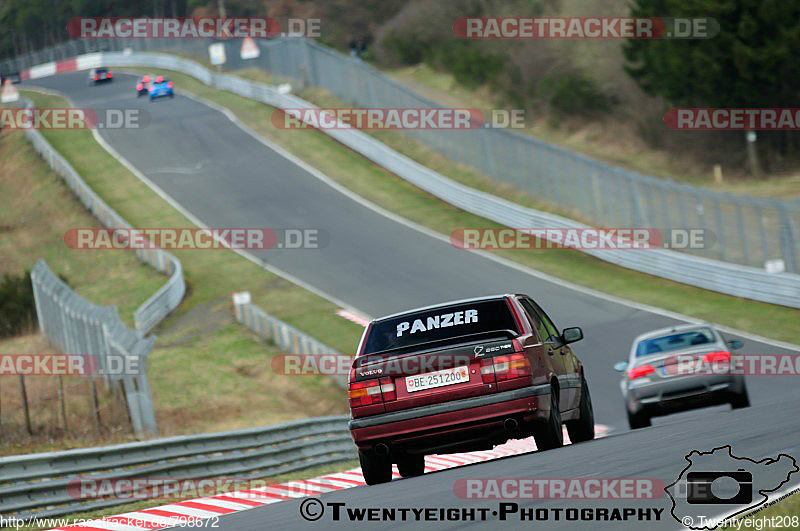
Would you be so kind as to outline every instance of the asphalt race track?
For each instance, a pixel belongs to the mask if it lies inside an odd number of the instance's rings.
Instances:
[[[99,132],[116,150],[183,207],[209,227],[321,228],[329,233],[330,243],[323,249],[250,251],[253,255],[373,317],[448,300],[505,292],[523,292],[532,295],[561,327],[582,326],[586,339],[574,346],[585,365],[598,422],[611,426],[613,432],[604,439],[540,454],[536,453],[453,469],[373,487],[360,487],[321,496],[321,500],[343,502],[352,507],[497,507],[497,501],[458,500],[453,493],[453,482],[458,478],[554,477],[657,477],[670,484],[685,466],[684,456],[692,450],[707,450],[730,443],[736,455],[760,460],[784,452],[800,458],[800,421],[796,416],[800,398],[796,382],[788,377],[747,377],[752,407],[734,412],[725,406],[654,419],[654,427],[634,432],[628,430],[614,362],[625,359],[634,335],[678,322],[673,319],[565,288],[473,253],[456,249],[447,243],[392,220],[347,197],[243,131],[221,113],[182,95],[177,85],[175,98],[151,101],[134,97],[135,77],[119,74],[112,83],[88,88],[83,71],[25,82],[65,93],[78,107],[146,109],[153,121],[144,129],[104,129]],[[328,513],[317,522],[306,522],[299,516],[299,500],[279,503],[219,518],[222,529],[280,529],[366,526],[386,528],[415,525],[461,527],[480,523],[448,522],[333,522]],[[515,514],[503,523],[490,516],[489,526],[503,528],[559,525],[568,528],[592,526],[675,529],[681,526],[669,516],[671,502],[668,497],[650,501],[614,502],[520,501],[524,507],[664,507],[660,522],[646,522],[521,522]],[[745,339],[743,352],[754,354],[788,352],[777,347]]]

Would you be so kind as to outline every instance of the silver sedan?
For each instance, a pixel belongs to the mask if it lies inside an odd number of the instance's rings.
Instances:
[[[626,402],[628,419],[631,430],[650,426],[652,417],[708,406],[728,403],[735,409],[750,406],[749,400],[743,376],[730,370],[732,351],[742,348],[742,342],[737,340],[726,341],[712,325],[682,325],[649,332],[634,339],[628,361],[615,364],[615,370],[627,373],[620,385]]]

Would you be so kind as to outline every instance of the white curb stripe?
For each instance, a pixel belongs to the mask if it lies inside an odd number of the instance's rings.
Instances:
[[[156,507],[156,509],[173,512],[188,516],[194,516],[203,518],[207,518],[213,516],[219,516],[219,513],[211,511],[178,505],[177,503]],[[195,500],[185,500],[188,501],[197,501]]]
[[[203,498],[192,500],[199,503],[203,503],[209,505],[216,506],[227,509],[232,509],[238,511],[242,510],[246,508],[251,508],[248,504],[232,502],[228,500],[222,500],[211,497],[207,498]]]
[[[56,71],[56,62],[51,62],[39,65],[29,68],[29,78],[34,79],[55,75]]]

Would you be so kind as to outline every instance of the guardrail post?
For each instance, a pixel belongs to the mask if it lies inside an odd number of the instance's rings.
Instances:
[[[796,239],[789,216],[783,208],[778,208],[778,212],[780,223],[781,254],[785,263],[786,271],[792,273],[797,273],[796,253],[796,249],[795,245]]]

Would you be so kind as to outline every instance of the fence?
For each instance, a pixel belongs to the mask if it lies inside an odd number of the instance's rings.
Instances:
[[[130,503],[131,499],[104,498],[81,500],[71,496],[67,486],[77,478],[101,479],[166,478],[196,479],[221,477],[247,479],[265,478],[309,468],[355,459],[355,449],[348,431],[346,415],[309,419],[271,426],[227,432],[174,437],[127,444],[0,458],[0,469],[3,473],[0,483],[0,514],[7,518],[13,515],[23,519],[35,515],[41,518],[54,517]]]
[[[442,131],[421,129],[402,131],[451,159],[471,166],[494,179],[510,184],[540,200],[558,205],[566,211],[578,212],[582,218],[598,225],[611,227],[684,228],[701,228],[713,230],[719,240],[712,248],[687,251],[697,255],[726,262],[762,268],[768,260],[781,259],[787,272],[797,273],[800,268],[800,202],[728,194],[676,183],[612,166],[522,134],[496,129]],[[439,105],[394,82],[366,63],[305,39],[283,38],[259,42],[261,53],[257,59],[241,60],[239,52],[240,40],[226,40],[226,68],[261,67],[279,75],[322,87],[346,102],[361,107],[408,108],[433,108]],[[70,58],[82,53],[103,50],[176,50],[206,58],[208,41],[197,39],[117,39],[94,41],[74,41],[5,63],[0,69],[21,70],[44,62]]]
[[[155,341],[155,336],[144,338],[123,324],[115,307],[103,307],[93,304],[76,293],[66,284],[52,273],[43,260],[38,260],[31,272],[31,277],[39,326],[45,336],[65,354],[91,356],[94,360],[92,369],[102,376],[107,387],[121,383],[123,388],[133,430],[137,434],[152,434],[156,432],[156,423],[147,375],[147,357]],[[125,371],[133,367],[136,371]],[[116,367],[112,369],[112,360]]]
[[[248,292],[233,294],[233,300],[236,319],[241,323],[261,337],[277,345],[283,352],[300,355],[330,355],[341,356],[337,351],[276,318],[270,315],[252,303]],[[343,388],[347,387],[348,375],[335,375],[338,384]]]
[[[145,335],[180,303],[185,293],[185,287],[181,262],[171,254],[159,249],[139,249],[135,251],[141,260],[169,276],[167,282],[134,312],[135,332],[126,327],[121,321],[115,308],[104,308],[90,303],[73,292],[51,272],[43,262],[38,262],[32,273],[39,323],[44,335],[65,353],[92,355],[101,369],[106,369],[105,360],[109,355],[138,358],[142,374],[121,376],[119,379],[124,389],[133,430],[137,434],[155,434],[157,429],[146,369],[146,358],[155,340],[154,336],[144,339]],[[86,208],[108,228],[132,228],[129,224],[103,201],[86,183],[74,169],[47,141],[36,129],[26,129],[25,133],[35,149],[56,173],[61,176]]]

